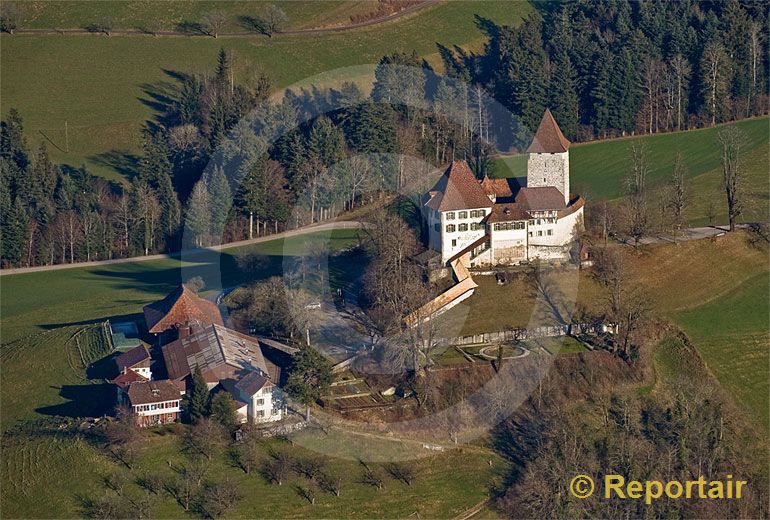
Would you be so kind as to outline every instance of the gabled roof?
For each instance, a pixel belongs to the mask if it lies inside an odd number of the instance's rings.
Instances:
[[[159,333],[179,325],[188,324],[196,324],[203,327],[215,324],[223,325],[223,321],[219,310],[215,304],[198,296],[183,284],[182,284],[162,300],[155,302],[144,307],[144,314],[149,333]]]
[[[111,382],[119,387],[119,388],[124,389],[128,388],[132,383],[140,381],[146,381],[146,378],[137,373],[132,370],[128,369],[125,373],[122,373],[114,379]]]
[[[491,207],[492,203],[486,194],[480,183],[475,177],[466,161],[454,161],[449,166],[431,190],[426,194],[424,205],[438,212]]]
[[[495,197],[496,198],[513,198],[513,194],[515,193],[517,186],[515,179],[507,178],[493,179],[485,176],[481,183],[486,195]]]
[[[234,386],[238,390],[244,395],[252,396],[266,386],[272,385],[270,379],[257,372],[251,372],[239,380]]]
[[[504,204],[495,204],[490,214],[486,217],[485,221],[489,223],[502,222],[507,222],[527,220],[530,218],[529,214],[525,211],[516,203],[506,203]]]
[[[168,380],[159,380],[157,381],[140,381],[131,383],[128,389],[128,396],[132,405],[137,405],[155,403],[180,399],[181,397],[180,391],[174,383]]]
[[[538,128],[529,147],[526,150],[527,153],[562,153],[568,151],[570,144],[569,140],[564,136],[549,109],[546,109]]]
[[[562,210],[566,208],[564,197],[561,192],[556,187],[550,186],[542,187],[525,187],[520,189],[516,197],[516,203],[521,210],[528,211],[533,211]]]
[[[149,366],[150,357],[150,353],[144,345],[140,345],[121,354],[115,358],[115,362],[120,372],[138,365],[146,361],[145,366]]]
[[[229,377],[238,378],[246,372],[259,371],[264,374],[270,374],[257,339],[216,324],[203,330],[173,341],[162,347],[163,356],[165,361],[169,379],[179,380],[188,376],[195,366],[199,366],[207,383],[214,383]]]

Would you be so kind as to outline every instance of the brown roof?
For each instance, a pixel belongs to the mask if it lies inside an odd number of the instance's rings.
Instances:
[[[500,179],[492,179],[486,176],[485,176],[481,184],[485,192],[489,196],[493,196],[497,198],[511,198],[513,197],[515,181],[511,179],[504,178]]]
[[[521,188],[516,197],[516,203],[521,210],[527,211],[562,210],[566,208],[564,197],[558,189],[552,186],[544,187],[529,187]]]
[[[527,153],[560,153],[565,152],[569,149],[570,143],[561,131],[549,109],[546,109],[538,128],[529,147],[526,150]]]
[[[120,372],[123,372],[125,369],[135,367],[141,364],[146,367],[149,367],[150,355],[147,349],[144,345],[140,345],[132,349],[121,354],[115,358],[115,362]]]
[[[122,373],[110,382],[116,385],[121,389],[125,389],[135,382],[140,381],[146,381],[147,379],[141,375],[129,369],[124,373]]]
[[[435,185],[425,196],[425,205],[438,212],[480,208],[488,208],[492,206],[492,202],[486,194],[480,183],[475,177],[466,161],[453,161]]]
[[[144,307],[144,313],[149,333],[158,333],[183,324],[196,324],[203,327],[215,324],[223,325],[221,314],[215,304],[198,296],[183,284],[182,284],[162,300],[155,302]]]
[[[244,395],[252,396],[264,387],[272,384],[268,378],[257,372],[251,372],[240,379],[234,386]]]
[[[237,378],[247,372],[258,370],[265,374],[270,374],[257,339],[219,325],[212,325],[206,329],[169,343],[161,347],[169,378],[177,380],[187,377],[195,366],[199,366],[207,382],[214,383],[229,377]]]
[[[508,203],[504,204],[495,204],[492,209],[492,211],[486,218],[486,222],[490,223],[501,222],[506,222],[527,220],[531,217],[516,203]]]
[[[181,395],[179,390],[175,384],[168,380],[160,380],[156,381],[139,381],[131,383],[128,389],[128,396],[132,405],[155,403],[180,399]]]

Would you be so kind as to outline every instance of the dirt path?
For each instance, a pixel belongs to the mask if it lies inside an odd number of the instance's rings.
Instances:
[[[386,16],[362,22],[330,27],[295,29],[278,32],[273,36],[289,36],[316,35],[338,33],[342,33],[385,23],[392,21],[428,7],[438,4],[440,0],[427,0]],[[105,35],[105,31],[97,31],[80,28],[52,29],[46,28],[21,28],[15,30],[13,34],[56,35]],[[131,35],[148,36],[179,37],[213,37],[203,32],[157,31],[152,33],[138,29],[114,29],[108,35],[125,36]],[[241,31],[243,32],[221,33],[217,37],[232,38],[238,38],[273,37],[256,31]]]
[[[61,264],[22,268],[4,269],[0,270],[0,277],[19,274],[77,268],[120,264],[182,257],[186,260],[191,260],[200,255],[210,254],[210,252],[251,245],[325,231],[344,229],[357,229],[362,227],[362,223],[358,221],[334,221],[332,222],[322,223],[255,238],[250,240],[243,240],[209,247],[204,249],[188,250],[166,254],[162,254],[107,260],[66,264]]]

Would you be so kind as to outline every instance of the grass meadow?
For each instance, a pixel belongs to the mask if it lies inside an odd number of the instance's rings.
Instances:
[[[477,2],[448,2],[426,8],[397,21],[344,33],[316,35],[277,35],[272,38],[213,38],[83,35],[66,36],[17,34],[0,36],[0,88],[3,93],[3,111],[15,106],[23,116],[30,144],[45,140],[55,161],[77,167],[84,164],[95,173],[114,180],[123,179],[131,173],[136,153],[140,150],[140,126],[157,115],[156,110],[166,94],[175,88],[173,72],[212,71],[220,48],[235,51],[237,73],[243,81],[252,76],[255,69],[265,71],[277,87],[285,87],[312,76],[343,67],[366,66],[334,73],[317,81],[330,84],[371,77],[374,65],[384,55],[395,51],[416,52],[434,66],[440,66],[438,45],[462,47],[471,50],[480,48],[485,38],[476,16],[502,24],[515,24],[533,9],[527,2],[508,3],[485,0]]]
[[[257,17],[261,15],[262,7],[258,2],[238,0],[219,1],[203,0],[165,0],[161,3],[143,0],[92,1],[70,0],[66,2],[29,2],[24,11],[25,19],[22,28],[49,29],[83,28],[109,17],[113,20],[115,29],[132,29],[145,30],[149,28],[166,31],[179,31],[186,24],[198,23],[206,12],[222,11],[228,19],[222,32],[243,32],[248,31],[238,19],[244,16]],[[313,1],[278,0],[271,2],[285,11],[288,19],[285,29],[301,29],[350,23],[350,15],[370,12],[378,6],[376,0],[335,0]]]
[[[573,145],[570,150],[570,173],[572,190],[585,196],[588,200],[617,199],[624,195],[624,181],[628,168],[631,144],[642,142],[649,152],[650,173],[647,179],[653,201],[657,197],[659,188],[669,181],[677,153],[681,153],[688,170],[689,207],[686,214],[692,225],[705,225],[708,204],[714,202],[716,222],[726,222],[726,206],[721,180],[721,149],[716,137],[720,127],[670,133],[623,138]],[[770,119],[763,117],[733,123],[747,135],[742,154],[746,177],[747,203],[746,220],[766,220],[768,216],[768,197],[770,193],[770,180],[767,175],[768,147],[770,140]],[[495,175],[502,177],[526,177],[526,155],[502,156],[495,163]]]

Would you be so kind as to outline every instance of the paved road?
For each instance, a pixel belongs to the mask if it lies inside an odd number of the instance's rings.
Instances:
[[[386,16],[361,22],[329,27],[301,29],[288,30],[275,33],[275,36],[313,35],[345,32],[389,22],[430,6],[437,4],[441,0],[425,0],[425,1]],[[14,31],[14,34],[59,35],[104,35],[104,31],[94,31],[82,28],[51,29],[39,28],[21,28]],[[173,37],[212,37],[202,32],[158,31],[151,33],[145,30],[135,29],[117,29],[110,31],[110,35],[139,35]],[[218,37],[235,38],[247,38],[264,37],[268,36],[255,30],[251,31],[224,33],[219,33]]]
[[[167,254],[162,254],[107,260],[66,264],[60,264],[23,268],[4,269],[0,270],[0,276],[5,276],[44,271],[51,271],[84,267],[111,265],[126,263],[141,262],[170,258],[178,258],[182,257],[186,260],[192,260],[199,256],[204,256],[215,251],[250,245],[325,231],[340,229],[359,229],[363,224],[358,221],[334,221],[316,224],[261,237],[213,246],[204,249],[188,250]]]

